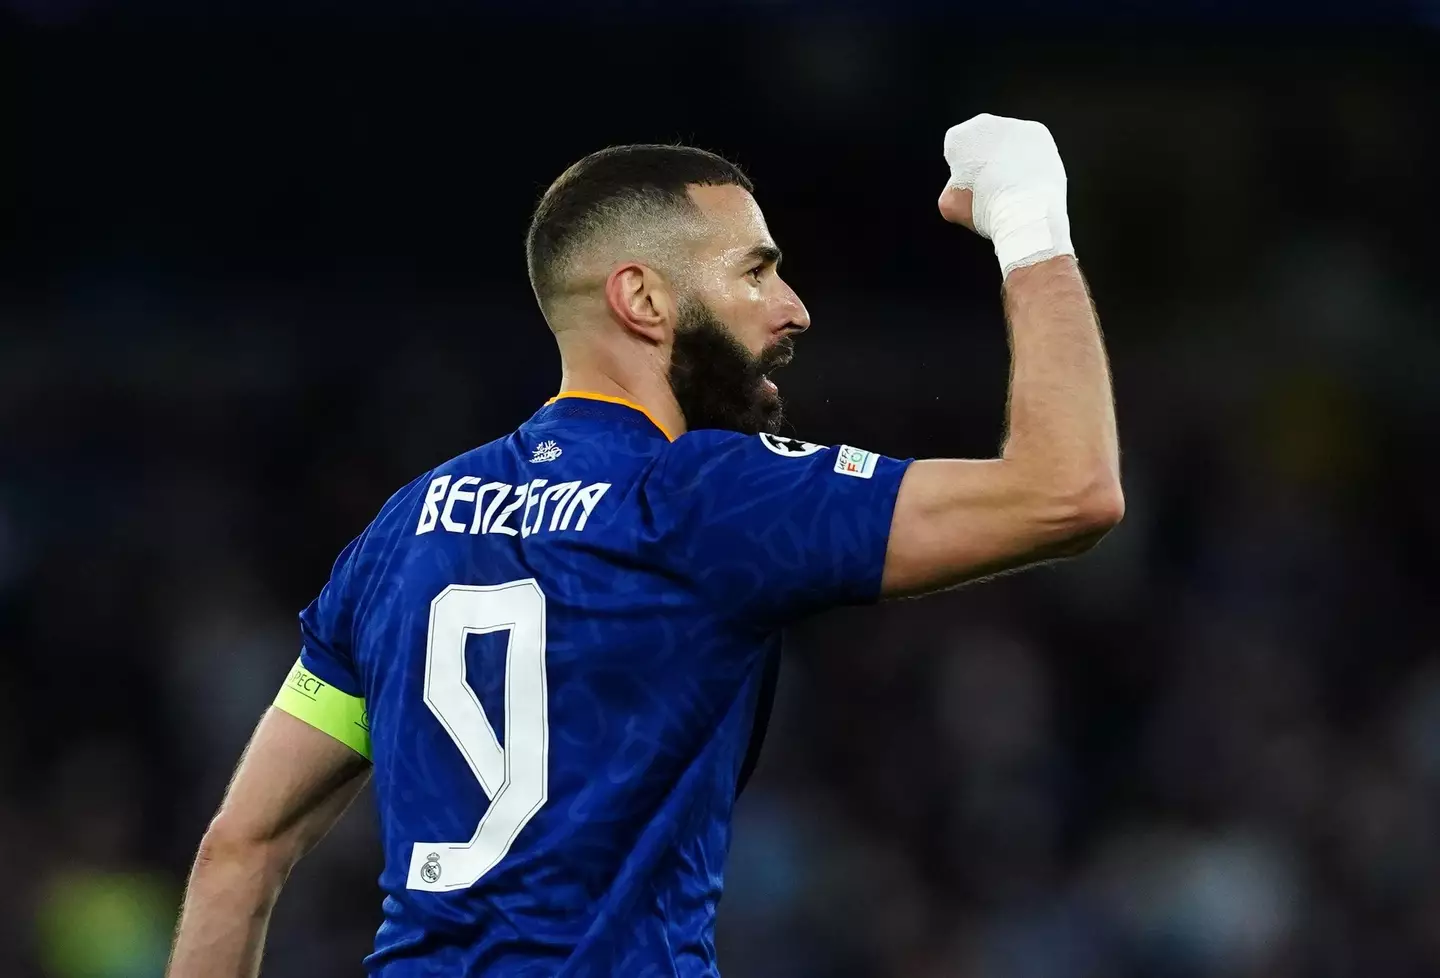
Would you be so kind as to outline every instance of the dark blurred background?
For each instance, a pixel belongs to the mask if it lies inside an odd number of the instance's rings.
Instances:
[[[747,168],[815,323],[783,379],[796,435],[904,456],[992,456],[999,444],[1008,361],[990,247],[937,217],[944,129],[981,110],[1040,119],[1054,131],[1070,174],[1073,235],[1105,324],[1116,379],[1129,516],[1091,556],[942,596],[825,616],[793,633],[766,754],[739,811],[719,935],[729,978],[1409,978],[1440,973],[1440,461],[1440,297],[1434,229],[1440,216],[1440,7],[1434,4],[1051,4],[1038,0],[970,15],[920,3],[534,4],[519,10],[437,3],[106,3],[95,0],[12,0],[0,18],[0,976],[142,978],[159,975],[189,860],[247,735],[298,653],[296,614],[321,587],[335,555],[394,489],[439,461],[511,430],[557,389],[559,360],[525,283],[522,237],[530,206],[564,166],[605,143],[684,140],[726,153]],[[292,877],[272,925],[268,976],[356,975],[378,920],[378,847],[369,795]]]

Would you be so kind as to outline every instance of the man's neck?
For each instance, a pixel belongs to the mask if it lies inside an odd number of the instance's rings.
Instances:
[[[660,382],[655,378],[640,378],[624,383],[603,371],[571,367],[567,365],[562,374],[560,394],[597,394],[626,401],[642,408],[670,438],[677,438],[687,430],[684,417],[667,383]]]

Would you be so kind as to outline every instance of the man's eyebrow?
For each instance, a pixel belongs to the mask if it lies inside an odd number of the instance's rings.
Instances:
[[[770,265],[778,266],[783,257],[781,249],[772,244],[760,244],[751,248],[743,257],[743,263],[748,264],[759,262]]]

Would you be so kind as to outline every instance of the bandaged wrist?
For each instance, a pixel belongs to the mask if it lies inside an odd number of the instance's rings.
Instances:
[[[978,199],[975,222],[978,229],[983,221],[991,237],[1003,277],[1015,268],[1027,266],[1063,254],[1074,255],[1063,191],[1057,193],[1048,188],[1037,191],[1008,190],[994,195],[985,200],[987,215],[981,219]]]

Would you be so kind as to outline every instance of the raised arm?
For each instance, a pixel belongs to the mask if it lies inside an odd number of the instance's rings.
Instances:
[[[1012,355],[1006,438],[1000,458],[981,460],[936,459],[914,462],[901,484],[893,517],[882,586],[885,596],[918,594],[1049,559],[1077,554],[1091,547],[1122,518],[1124,507],[1110,376],[1098,321],[1070,244],[1063,165],[1047,130],[1035,123],[981,115],[947,133],[946,152],[953,174],[939,204],[945,218],[993,239],[1004,276],[1004,302]]]
[[[167,978],[250,978],[257,974],[271,910],[290,869],[335,823],[367,780],[371,764],[352,748],[278,708],[271,708],[259,725],[245,753],[221,807],[203,839],[191,874]]]

